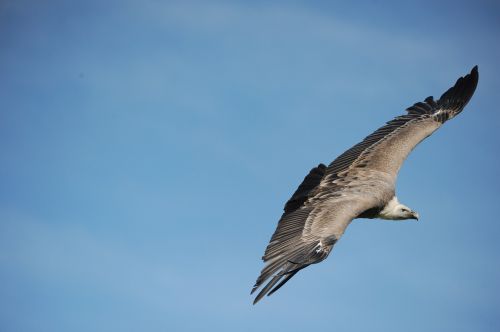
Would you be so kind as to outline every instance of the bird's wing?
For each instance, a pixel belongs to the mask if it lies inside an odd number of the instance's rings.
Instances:
[[[407,114],[395,118],[353,147],[342,154],[327,167],[321,164],[310,172],[285,206],[284,212],[262,258],[266,264],[252,290],[252,294],[270,278],[272,278],[256,297],[254,304],[267,294],[271,294],[277,290],[301,269],[325,259],[352,219],[369,209],[376,207],[391,198],[396,177],[403,161],[415,146],[441,126],[444,122],[460,113],[474,93],[478,80],[477,66],[472,69],[471,73],[458,79],[455,85],[443,94],[437,102],[431,97],[426,98],[424,102],[417,103],[407,109]]]
[[[393,183],[403,162],[412,150],[423,140],[430,135],[448,120],[456,116],[462,111],[473,95],[478,82],[478,70],[476,65],[469,74],[459,78],[454,86],[448,90],[436,102],[431,95],[422,102],[419,102],[408,108],[406,114],[397,117],[387,123],[353,147],[342,154],[329,165],[320,184],[327,186],[332,183],[337,183],[342,186],[342,178],[353,178],[364,169],[383,172],[390,175]]]
[[[270,295],[276,291],[300,270],[312,264],[320,262],[326,258],[334,245],[342,235],[349,224],[358,214],[367,209],[373,203],[364,201],[361,197],[332,197],[310,204],[305,203],[297,209],[283,214],[262,258],[266,263],[252,290],[252,294],[270,278],[272,279],[262,289],[254,300],[254,305],[266,294]]]
[[[284,212],[283,216],[294,211],[302,206],[308,198],[313,190],[318,186],[325,174],[326,168],[325,164],[320,164],[312,169],[311,169],[308,175],[304,179],[292,196],[286,203],[284,208]]]

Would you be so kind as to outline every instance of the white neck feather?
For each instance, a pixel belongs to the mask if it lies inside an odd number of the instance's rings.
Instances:
[[[398,218],[399,214],[397,213],[398,209],[403,205],[399,203],[399,202],[396,196],[394,196],[379,213],[378,217],[384,219],[388,219],[393,220]]]

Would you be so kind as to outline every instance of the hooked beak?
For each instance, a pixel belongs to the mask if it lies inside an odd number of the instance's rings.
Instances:
[[[416,219],[418,222],[419,218],[419,214],[417,212],[413,211],[411,213],[412,216],[411,219]]]

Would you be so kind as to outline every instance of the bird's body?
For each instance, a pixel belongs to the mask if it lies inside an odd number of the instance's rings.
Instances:
[[[393,220],[418,219],[418,214],[399,202],[395,194],[395,188],[397,175],[403,162],[416,145],[430,135],[444,123],[461,112],[474,93],[478,79],[477,65],[467,76],[460,78],[454,86],[444,93],[438,101],[429,97],[407,109],[408,113],[397,117],[336,158],[328,167],[322,164],[312,169],[286,204],[281,218],[263,257],[266,264],[255,284],[252,293],[258,289],[267,279],[272,278],[256,297],[254,304],[265,295],[271,295],[299,271],[311,264],[320,262],[328,256],[334,244],[340,239],[350,222],[356,218],[377,218]]]

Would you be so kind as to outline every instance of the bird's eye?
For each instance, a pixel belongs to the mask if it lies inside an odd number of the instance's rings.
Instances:
[[[404,208],[402,208],[402,212],[409,212],[409,210]]]

